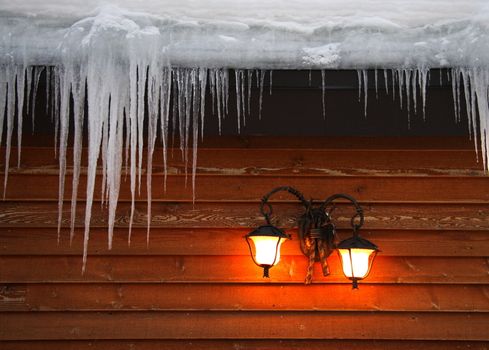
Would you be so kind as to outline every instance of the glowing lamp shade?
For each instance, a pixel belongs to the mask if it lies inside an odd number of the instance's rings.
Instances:
[[[338,246],[338,252],[341,260],[343,271],[346,277],[352,280],[354,289],[358,289],[358,285],[357,281],[366,278],[370,271],[375,257],[379,249],[371,242],[356,235],[357,236],[352,237],[341,242]]]
[[[279,237],[265,236],[255,236],[250,238],[254,245],[255,251],[254,258],[258,265],[267,265],[272,266],[278,263],[280,259],[280,249],[283,239]]]
[[[370,264],[370,258],[375,252],[374,250],[364,249],[355,249],[339,249],[339,253],[342,260],[343,272],[347,278],[353,278],[362,279],[368,275]]]
[[[264,269],[264,273],[263,277],[269,277],[269,269],[280,261],[280,249],[282,244],[285,240],[290,239],[290,236],[285,233],[282,230],[270,225],[265,226],[261,226],[247,235],[245,237],[249,247],[252,258],[255,264],[263,268]],[[251,240],[253,244],[249,244]]]

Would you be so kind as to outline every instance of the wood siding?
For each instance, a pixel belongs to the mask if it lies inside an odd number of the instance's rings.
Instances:
[[[146,246],[147,211],[144,185],[138,198],[131,247],[127,243],[127,229],[130,210],[129,184],[123,182],[112,251],[107,249],[107,210],[100,202],[100,187],[96,190],[87,271],[81,274],[85,179],[82,175],[75,239],[69,244],[69,221],[71,180],[68,174],[61,238],[57,245],[57,215],[58,171],[52,148],[25,146],[20,168],[12,168],[5,200],[0,203],[0,349],[382,349],[489,349],[489,178],[484,175],[469,142],[461,139],[304,139],[275,138],[211,139],[198,152],[197,201],[193,204],[191,186],[185,187],[184,165],[179,161],[177,149],[169,165],[168,190],[164,192],[160,153],[156,151],[153,185],[153,202],[150,245]],[[303,285],[308,260],[300,252],[295,229],[290,230],[294,239],[284,244],[281,262],[270,271],[271,279],[263,280],[260,269],[252,263],[243,237],[251,228],[264,222],[257,209],[261,197],[273,187],[289,184],[318,200],[339,192],[351,194],[360,201],[365,211],[366,222],[362,234],[381,248],[370,275],[355,291],[342,274],[337,254],[330,256],[331,275],[324,278],[316,265],[313,285]],[[291,227],[301,209],[287,193],[273,197],[279,225]],[[346,238],[349,234],[347,227],[352,208],[340,202],[337,215],[340,236]]]

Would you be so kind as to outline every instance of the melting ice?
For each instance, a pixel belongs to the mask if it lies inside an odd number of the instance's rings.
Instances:
[[[162,141],[165,173],[169,137],[176,132],[179,136],[182,157],[192,170],[191,180],[194,187],[198,140],[203,136],[205,97],[210,92],[214,111],[220,124],[229,111],[229,93],[236,93],[237,130],[243,126],[250,111],[251,83],[259,86],[261,106],[265,78],[271,82],[273,69],[321,69],[323,96],[327,69],[357,69],[360,96],[367,114],[368,69],[375,69],[375,91],[382,84],[408,108],[424,110],[430,68],[450,68],[455,114],[460,119],[463,95],[471,134],[487,171],[489,115],[488,95],[489,79],[489,5],[483,0],[392,1],[374,0],[339,1],[309,0],[282,1],[274,0],[217,0],[199,1],[195,0],[141,1],[56,0],[15,2],[0,0],[0,140],[6,147],[4,189],[7,185],[13,132],[17,124],[19,159],[21,147],[23,115],[35,101],[41,73],[45,71],[50,112],[54,119],[59,168],[59,230],[61,226],[66,168],[73,166],[73,189],[71,195],[71,238],[73,238],[81,163],[83,122],[88,122],[88,160],[83,267],[86,263],[97,163],[102,161],[102,197],[109,207],[108,242],[111,246],[123,167],[127,166],[132,197],[129,230],[129,241],[135,212],[134,201],[140,190],[143,170],[146,166],[148,219],[151,215],[151,182],[152,158],[158,136]],[[74,163],[66,164],[69,129],[74,129],[73,141]],[[147,164],[143,164],[143,147],[148,149]],[[235,91],[229,91],[230,74],[235,83]]]

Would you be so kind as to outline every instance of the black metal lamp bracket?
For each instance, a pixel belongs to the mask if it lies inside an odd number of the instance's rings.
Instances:
[[[268,225],[271,225],[271,217],[273,213],[272,205],[269,202],[270,197],[278,192],[284,191],[290,193],[300,201],[304,208],[304,212],[298,219],[298,228],[301,252],[309,258],[309,263],[305,283],[308,284],[312,282],[313,266],[315,261],[320,261],[324,277],[329,275],[329,268],[327,262],[327,257],[333,252],[336,247],[336,239],[337,239],[335,226],[331,220],[331,215],[335,208],[334,201],[338,199],[344,199],[350,201],[355,207],[356,213],[351,219],[351,224],[355,236],[364,222],[363,210],[354,198],[345,194],[335,194],[329,197],[321,203],[316,205],[313,200],[307,200],[301,192],[294,188],[289,186],[282,186],[274,189],[265,195],[261,200],[260,210]]]
[[[329,205],[331,209],[327,211],[329,217],[330,217],[335,208],[334,201],[338,199],[345,199],[351,202],[355,208],[356,213],[352,217],[350,221],[351,226],[356,237],[358,234],[358,230],[363,226],[364,222],[364,215],[362,207],[359,204],[356,199],[349,195],[345,194],[334,194],[326,199],[321,205],[320,208],[321,211],[326,211]],[[358,221],[358,223],[355,222]]]

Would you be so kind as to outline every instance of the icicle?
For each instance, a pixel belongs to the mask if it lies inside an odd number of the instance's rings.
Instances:
[[[384,83],[386,91],[386,94],[389,94],[388,76],[388,70],[386,69],[383,70],[384,78]]]
[[[197,147],[199,136],[199,119],[201,111],[200,109],[201,105],[200,96],[201,98],[201,86],[198,82],[200,74],[202,69],[198,69],[196,72],[194,69],[194,73],[192,77],[192,82],[193,92],[192,99],[193,97],[192,118],[192,128],[193,132],[192,139],[192,203],[195,204],[196,194],[196,185],[195,187],[196,179],[197,157]]]
[[[261,120],[262,116],[263,94],[264,82],[265,75],[265,71],[264,70],[260,70],[259,73],[259,120]],[[258,81],[258,76],[257,79]]]
[[[251,97],[252,89],[251,91],[252,86],[253,74],[253,70],[249,69],[248,71],[247,69],[247,104],[248,116],[251,116]]]
[[[460,73],[462,77],[463,90],[465,99],[466,112],[468,123],[469,138],[472,140],[473,138],[473,127],[472,123],[471,106],[469,88],[468,75],[467,77],[466,69],[460,69]]]
[[[412,93],[414,109],[414,113],[417,114],[417,93],[418,75],[418,71],[417,69],[413,69],[412,72]]]
[[[472,68],[471,73],[471,101],[476,103],[479,116],[479,136],[480,140],[483,165],[484,169],[488,172],[488,162],[489,136],[489,108],[488,99],[489,77],[489,70],[482,68]]]
[[[403,103],[404,79],[404,70],[400,69],[398,70],[397,71],[397,76],[399,92],[400,106],[401,109],[403,109]]]
[[[107,202],[108,198],[108,191],[106,190],[107,184],[107,169],[108,163],[107,154],[108,152],[109,124],[105,122],[102,126],[102,137],[101,148],[102,168],[101,199],[100,206],[103,211],[104,206]],[[106,113],[110,116],[110,101],[108,104]]]
[[[363,76],[364,94],[364,115],[366,119],[367,117],[367,111],[368,93],[368,72],[365,68],[362,72]]]
[[[476,117],[474,113],[473,106],[471,90],[470,74],[467,69],[461,69],[462,78],[463,84],[467,118],[468,119],[469,137],[474,141],[474,145],[476,152],[476,160],[478,157],[478,145],[477,134]]]
[[[46,99],[45,113],[48,114],[50,105],[51,105],[51,94],[50,94],[52,86],[51,75],[51,73],[52,67],[47,66],[45,70],[46,74],[46,87],[45,91]],[[51,116],[53,116],[52,113]]]
[[[474,74],[470,79],[470,88],[471,86],[470,96],[472,115],[473,124],[475,125],[476,123],[476,116],[477,112],[476,107],[476,93],[474,79],[475,79]],[[479,155],[478,144],[479,140],[477,140],[477,128],[475,128],[474,138],[476,154],[476,159],[478,160],[479,159]],[[481,130],[479,128],[479,138],[483,139],[481,133],[480,135]],[[479,115],[479,119],[480,121],[480,117]]]
[[[218,130],[220,136],[222,132],[222,112],[223,114],[222,107],[222,94],[221,90],[222,84],[220,71],[218,70],[214,70],[212,71],[211,72],[211,76],[214,77],[215,85],[216,106],[218,117]],[[211,86],[211,90],[212,92],[212,88]]]
[[[192,112],[192,92],[193,86],[191,82],[195,75],[195,69],[184,69],[184,84],[183,82],[184,90],[184,131],[185,135],[184,140],[184,152],[185,174],[185,187],[187,187],[188,181],[188,170],[189,156],[188,152],[189,148],[190,132],[190,127],[192,119],[191,110]]]
[[[245,75],[243,70],[241,70],[239,71],[240,77],[240,81],[241,85],[240,89],[241,93],[241,100],[242,112],[243,122],[243,126],[246,126],[246,95],[246,91],[245,87],[246,79],[246,75]]]
[[[227,116],[229,112],[228,105],[229,107],[229,70],[227,69],[222,69],[221,74],[222,72],[222,87],[223,103],[224,109],[223,107],[224,115],[225,116]]]
[[[269,95],[272,95],[273,77],[273,70],[270,70],[269,73]]]
[[[173,157],[173,152],[175,141],[177,126],[179,127],[178,115],[179,99],[177,79],[177,71],[172,69],[171,74],[172,85],[171,86],[172,92],[171,96],[172,100],[172,112],[171,116],[172,132],[171,143],[172,153]]]
[[[30,66],[26,66],[28,67],[25,67],[26,74],[25,79],[26,83],[25,88],[26,93],[25,100],[25,106],[26,114],[30,116],[31,110],[31,94],[32,90],[33,74],[34,67]]]
[[[185,153],[185,146],[186,142],[185,137],[186,137],[185,128],[185,118],[184,114],[185,110],[185,95],[186,91],[184,75],[185,70],[181,69],[176,69],[176,80],[174,83],[177,87],[177,111],[176,115],[178,118],[178,131],[180,138],[179,147],[181,154],[182,159],[186,160]],[[186,163],[185,165],[185,174],[186,172]]]
[[[325,71],[323,68],[321,71],[321,79],[322,99],[322,108],[323,118],[325,121],[326,117],[326,113],[325,94]]]
[[[136,165],[137,135],[137,129],[138,125],[137,118],[138,114],[137,105],[138,101],[137,72],[137,65],[131,62],[129,69],[129,90],[130,94],[129,109],[129,119],[130,123],[129,127],[130,143],[130,180],[131,202],[131,207],[129,223],[128,238],[128,246],[131,242],[132,227],[134,218],[135,208],[136,175]]]
[[[358,86],[358,101],[360,104],[361,100],[362,84],[362,75],[361,70],[356,70],[357,74]]]
[[[171,78],[172,74],[170,68],[165,68],[163,71],[162,85],[160,89],[160,121],[161,133],[163,149],[163,160],[164,182],[164,190],[166,193],[167,177],[167,159],[168,139],[169,119],[170,109],[171,87]]]
[[[130,122],[130,117],[129,110],[128,106],[125,106],[124,113],[125,119],[124,121],[126,133],[125,131],[125,136],[124,155],[125,153],[124,160],[124,182],[125,180],[126,182],[129,171],[130,155],[129,157],[130,141],[130,131],[129,133],[131,123]]]
[[[411,70],[409,69],[405,69],[403,74],[404,76],[404,82],[406,93],[406,103],[407,109],[408,125],[408,129],[412,128],[411,127],[411,118],[410,114],[411,110],[410,111],[411,97]]]
[[[457,108],[457,117],[459,124],[461,121],[461,113],[460,108],[461,110],[460,99],[460,93],[461,95],[460,86],[460,80],[461,74],[459,69],[457,68],[453,69],[456,71],[456,90]]]
[[[451,75],[452,95],[453,97],[454,113],[456,123],[461,121],[460,108],[460,92],[459,88],[460,84],[460,70],[456,68],[454,68],[450,70]]]
[[[429,69],[423,68],[419,68],[419,81],[421,93],[422,100],[422,104],[423,120],[426,121],[426,100],[427,90],[429,79]]]
[[[236,97],[237,119],[237,130],[239,135],[241,131],[241,122],[242,106],[241,106],[243,102],[242,97],[242,87],[241,78],[242,78],[240,70],[235,70],[235,83]]]
[[[73,153],[73,176],[72,185],[71,206],[70,229],[70,245],[71,245],[74,237],[74,233],[76,217],[77,197],[81,166],[82,152],[82,148],[85,99],[85,89],[86,91],[85,83],[86,77],[79,72],[77,77],[74,79],[72,87],[74,116],[74,130]]]
[[[364,113],[365,119],[367,116],[367,112],[368,92],[368,71],[366,70],[357,70],[358,88],[358,101],[361,102],[362,86],[363,84],[364,100]]]
[[[24,105],[25,84],[26,76],[26,68],[23,66],[19,66],[17,73],[17,152],[18,150],[17,159],[17,167],[20,167],[21,156],[22,140],[23,119]]]
[[[7,102],[7,98],[8,84],[6,67],[4,66],[0,66],[0,144],[1,146],[3,136],[4,122],[5,110]]]
[[[393,101],[395,101],[396,97],[396,85],[397,71],[394,69],[392,69],[391,72],[392,90]]]
[[[91,65],[89,60],[87,77],[88,93],[87,97],[89,118],[88,119],[88,133],[89,137],[88,144],[88,163],[87,178],[86,201],[84,226],[83,255],[82,274],[86,270],[89,236],[90,238],[90,227],[93,199],[95,186],[97,163],[99,156],[102,137],[103,124],[105,123],[107,118],[106,113],[109,100],[108,84],[106,75],[111,75],[110,65],[100,67],[100,62],[93,62]],[[105,71],[104,75],[100,75],[100,71]],[[133,167],[134,163],[130,165]]]
[[[42,73],[45,69],[44,67],[34,67],[33,92],[32,90],[31,99],[31,113],[32,129],[32,133],[34,133],[35,127],[36,102],[36,98],[38,90],[40,78]]]
[[[107,190],[107,198],[109,210],[108,217],[108,250],[112,249],[114,227],[115,225],[116,210],[119,197],[122,165],[123,135],[124,115],[123,113],[125,101],[127,100],[128,92],[124,87],[128,84],[121,84],[117,81],[125,76],[122,67],[113,67],[114,70],[111,75],[112,83],[112,87],[109,95],[107,101],[109,105],[106,119],[104,123],[107,125],[104,129],[108,129],[107,144],[106,164],[104,168],[106,172]]]
[[[204,68],[200,68],[202,69],[199,69],[199,77],[198,81],[200,85],[200,105],[201,117],[200,115],[201,140],[203,141],[204,134],[205,116],[206,91],[208,75],[208,70]]]
[[[216,73],[216,102],[218,111],[219,133],[220,135],[222,132],[222,121],[225,115],[225,103],[223,74],[222,70],[216,70],[215,75]]]
[[[67,144],[69,129],[69,110],[71,94],[72,74],[73,67],[65,67],[64,69],[59,71],[61,75],[60,80],[60,90],[61,94],[60,103],[60,134],[58,158],[59,162],[59,177],[58,200],[58,215],[57,238],[58,245],[60,241],[64,198],[65,179],[66,171],[66,156]]]
[[[158,90],[162,89],[160,78],[157,71],[150,70],[148,81],[148,146],[147,157],[146,178],[147,200],[147,227],[146,244],[149,245],[149,239],[151,220],[152,185],[152,179],[153,157],[157,132],[157,127],[159,107],[159,103],[166,103],[166,101],[160,101],[161,94]],[[154,67],[150,67],[150,69],[154,69]]]
[[[52,94],[52,106],[51,111],[55,126],[54,139],[54,147],[55,159],[58,155],[57,154],[58,144],[59,126],[60,98],[60,80],[59,82],[60,76],[59,71],[60,67],[54,67],[53,71],[51,76],[54,81],[54,90]]]
[[[6,76],[7,84],[8,84],[7,91],[7,123],[6,146],[5,164],[4,175],[4,186],[3,197],[5,200],[8,179],[10,159],[11,145],[12,136],[14,125],[14,119],[16,106],[15,103],[15,96],[16,82],[17,72],[19,68],[16,66],[7,66]]]
[[[258,69],[254,69],[254,70],[256,77],[256,88],[259,89],[260,85],[260,70]]]
[[[216,108],[217,109],[215,105],[216,101],[216,84],[215,69],[209,69],[208,74],[209,74],[208,79],[209,83],[209,87],[211,98],[211,109],[213,116],[216,112]]]
[[[138,194],[140,194],[141,188],[142,165],[143,161],[144,131],[145,104],[145,97],[147,78],[147,65],[143,63],[138,66],[138,77],[137,92],[138,96],[137,105],[137,119],[138,141],[138,166],[137,170],[138,178]]]

